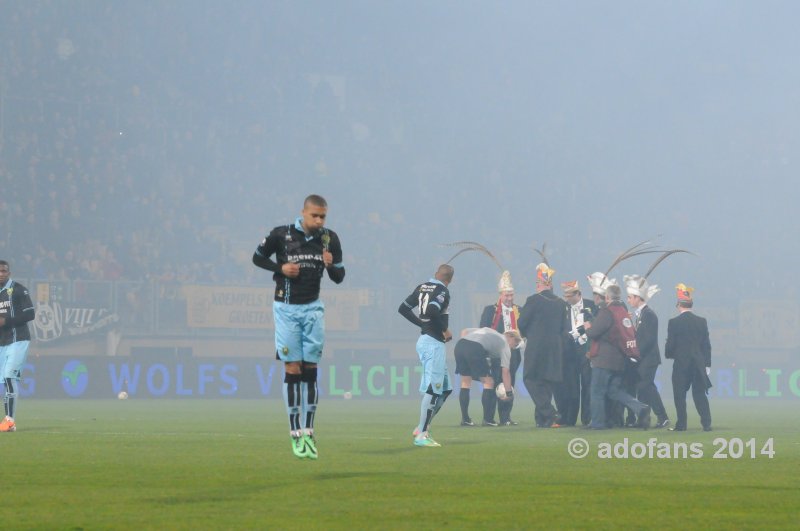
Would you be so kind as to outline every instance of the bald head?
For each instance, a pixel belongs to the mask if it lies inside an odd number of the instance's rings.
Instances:
[[[438,268],[435,274],[435,278],[440,281],[447,285],[451,282],[454,274],[454,268],[448,264],[441,264]]]

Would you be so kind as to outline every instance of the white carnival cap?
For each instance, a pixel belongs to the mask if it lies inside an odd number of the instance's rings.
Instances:
[[[604,273],[599,272],[595,272],[587,276],[587,279],[592,289],[593,293],[603,296],[605,296],[607,288],[612,285],[618,285],[616,279],[608,279]]]
[[[506,270],[502,274],[498,284],[498,290],[500,293],[507,292],[514,292],[514,288],[511,279],[510,271]]]
[[[657,285],[649,285],[646,278],[636,274],[634,275],[625,275],[623,278],[628,295],[637,295],[645,301],[647,301],[653,296],[661,290]]]

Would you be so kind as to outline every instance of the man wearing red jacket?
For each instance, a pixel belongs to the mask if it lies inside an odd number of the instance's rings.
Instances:
[[[632,397],[621,386],[626,356],[611,339],[614,333],[614,327],[623,326],[616,314],[627,316],[627,310],[621,300],[621,288],[617,285],[610,285],[606,290],[606,307],[600,309],[594,320],[584,325],[588,337],[593,343],[590,353],[592,370],[591,387],[591,406],[592,418],[589,428],[594,429],[606,429],[605,398],[619,402],[636,412],[638,419],[637,426],[643,429],[648,429],[650,425],[650,407]]]

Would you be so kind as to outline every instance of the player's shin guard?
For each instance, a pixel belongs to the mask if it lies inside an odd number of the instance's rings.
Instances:
[[[314,423],[314,419],[318,402],[317,367],[307,367],[303,366],[301,380],[302,404],[303,422],[306,434],[313,433]]]
[[[5,415],[15,419],[16,400],[18,396],[17,385],[16,379],[12,378],[4,378],[6,391],[4,398]]]
[[[292,433],[299,433],[301,429],[300,417],[302,408],[301,379],[301,375],[297,374],[292,374],[286,373],[284,379],[283,390],[283,394],[290,425],[290,429]]]

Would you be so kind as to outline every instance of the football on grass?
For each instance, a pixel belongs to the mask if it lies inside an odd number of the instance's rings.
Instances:
[[[128,398],[128,393],[125,391],[120,391],[118,394],[118,399],[123,400],[129,399]]]

